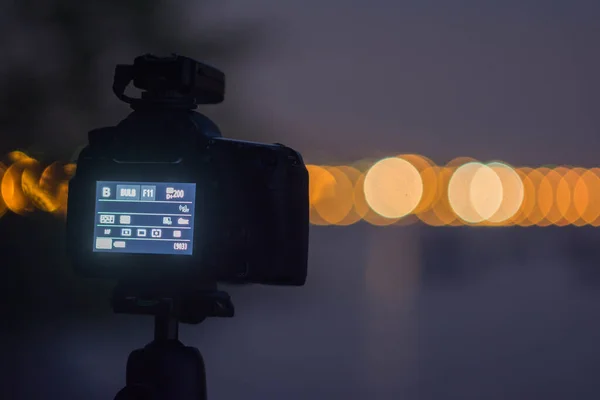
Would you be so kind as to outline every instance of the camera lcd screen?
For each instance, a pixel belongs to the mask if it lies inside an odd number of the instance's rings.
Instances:
[[[93,252],[149,254],[193,255],[194,218],[194,211],[196,192],[196,183],[119,182],[111,181],[97,181],[96,190],[95,223],[93,245]]]

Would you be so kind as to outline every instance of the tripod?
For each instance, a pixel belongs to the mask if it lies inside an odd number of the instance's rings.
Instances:
[[[234,307],[228,294],[218,290],[189,292],[185,295],[168,296],[153,294],[148,298],[148,292],[144,295],[128,295],[126,286],[118,286],[113,293],[112,305],[115,313],[154,315],[154,340],[143,348],[134,350],[128,357],[126,372],[126,386],[116,394],[115,400],[207,400],[206,374],[204,360],[199,350],[193,347],[186,346],[178,340],[179,322],[198,324],[208,317],[234,317]]]

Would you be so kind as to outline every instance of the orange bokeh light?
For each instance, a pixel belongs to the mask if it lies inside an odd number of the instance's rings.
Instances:
[[[437,167],[437,188],[439,192],[439,196],[436,201],[432,206],[432,213],[438,221],[436,221],[430,217],[432,224],[437,224],[455,226],[463,225],[451,208],[448,196],[448,185],[453,174],[456,168],[450,167]],[[424,214],[420,219],[425,220],[426,216]]]
[[[583,223],[593,225],[600,218],[600,177],[596,169],[586,170],[581,176],[581,179],[577,182],[574,193],[574,205],[578,212]]]
[[[423,184],[420,173],[415,166],[405,159],[397,157],[389,157],[381,160],[375,164],[367,171],[363,184],[365,194],[365,198],[370,208],[383,217],[389,219],[398,218],[402,218],[412,213],[416,208],[421,200],[423,192]]]
[[[0,192],[7,208],[16,214],[23,215],[34,210],[33,202],[26,194],[23,188],[23,176],[24,172],[27,168],[34,170],[39,169],[39,163],[35,159],[28,157],[22,157],[20,152],[12,152],[10,158],[16,161],[5,171],[0,184]],[[25,184],[25,187],[29,188],[29,184]]]
[[[600,168],[587,169],[576,167],[531,168],[525,167],[514,168],[502,162],[480,163],[469,157],[460,157],[452,160],[445,166],[437,166],[429,158],[416,154],[402,154],[380,160],[363,160],[351,165],[326,166],[322,165],[307,165],[309,176],[309,218],[312,225],[351,225],[363,220],[375,226],[406,225],[419,220],[430,226],[458,225],[491,226],[548,226],[585,225],[600,226]],[[67,208],[68,182],[75,175],[76,165],[72,163],[54,162],[44,167],[39,161],[21,151],[13,151],[6,156],[7,164],[0,163],[0,218],[8,211],[23,215],[38,210],[65,217]]]
[[[566,171],[563,176],[558,185],[557,192],[557,202],[559,210],[562,215],[562,222],[564,225],[575,224],[579,225],[578,221],[581,221],[582,212],[578,210],[587,208],[587,202],[589,198],[586,185],[582,178],[585,170],[581,168],[573,168]]]
[[[523,199],[519,208],[513,217],[506,221],[506,225],[530,226],[534,224],[529,220],[529,215],[532,214],[536,203],[535,196],[536,192],[536,188],[532,180],[529,175],[533,170],[532,168],[524,167],[515,170],[523,185]]]
[[[2,217],[8,210],[8,208],[4,201],[3,197],[0,191],[0,217]],[[7,169],[8,169],[6,165],[0,162],[0,185],[2,181],[2,180]]]
[[[489,225],[510,225],[512,220],[517,214],[521,208],[524,202],[525,192],[523,178],[515,169],[504,163],[494,162],[487,164],[497,175],[500,180],[503,191],[500,205],[498,209],[488,220]]]
[[[357,213],[361,216],[363,220],[372,225],[379,226],[386,226],[391,225],[397,222],[400,218],[387,218],[373,211],[369,205],[365,197],[364,184],[366,173],[362,173],[357,180],[354,191],[354,202]]]
[[[356,185],[362,174],[359,170],[353,167],[347,166],[337,166],[338,171],[342,173],[347,177],[351,184],[349,195],[351,202],[351,208],[349,212],[345,218],[337,224],[340,225],[345,226],[354,224],[358,222],[362,219],[362,215],[358,211],[356,207],[355,192],[356,194]]]
[[[545,215],[540,207],[538,196],[541,182],[543,181],[545,174],[549,169],[545,168],[539,169],[522,169],[526,174],[524,181],[524,187],[525,191],[524,204],[521,209],[522,215],[519,224],[521,226],[531,226],[540,224],[544,219]]]
[[[306,165],[309,175],[309,219],[312,224],[317,225],[327,225],[327,223],[319,214],[316,209],[316,205],[322,198],[327,197],[328,192],[332,191],[335,184],[335,179],[331,173],[322,167],[314,165]]]
[[[353,209],[353,184],[348,177],[339,168],[327,166],[329,167],[322,167],[333,177],[333,181],[329,181],[325,189],[321,192],[321,196],[314,206],[317,212],[322,219],[329,224],[336,225],[345,220]]]

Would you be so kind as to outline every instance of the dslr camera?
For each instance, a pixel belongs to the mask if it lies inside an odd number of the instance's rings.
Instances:
[[[160,57],[146,55],[135,58],[133,65],[116,65],[113,89],[118,98],[130,104],[133,112],[116,126],[94,129],[88,133],[89,143],[78,156],[76,173],[69,185],[67,224],[67,242],[72,263],[79,274],[88,277],[106,278],[160,288],[201,287],[219,282],[301,286],[306,282],[309,231],[308,172],[299,152],[280,144],[266,144],[222,138],[219,127],[204,115],[194,111],[198,105],[221,103],[224,99],[225,75],[215,68],[182,56]],[[142,91],[140,98],[129,97],[124,92],[130,83]]]

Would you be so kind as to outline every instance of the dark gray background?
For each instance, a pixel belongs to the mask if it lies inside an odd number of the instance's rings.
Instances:
[[[331,227],[311,229],[310,278],[305,288],[239,287],[231,291],[239,311],[236,318],[183,329],[184,342],[200,347],[207,358],[210,399],[543,399],[597,399],[600,395],[598,379],[600,322],[599,235],[594,229],[556,228],[490,229],[405,227],[381,228],[359,225],[345,228]],[[600,5],[597,1],[457,1],[311,0],[301,1],[214,1],[212,12],[194,12],[194,6],[184,2],[186,19],[177,27],[193,35],[199,25],[234,26],[239,19],[261,19],[273,28],[264,48],[242,63],[223,64],[229,75],[229,100],[242,105],[244,114],[257,115],[268,128],[259,139],[284,142],[300,149],[310,163],[335,163],[399,153],[422,153],[440,164],[460,155],[484,160],[499,159],[519,165],[562,164],[598,166],[600,57],[598,53]],[[29,335],[7,336],[7,348],[19,350],[17,378],[9,382],[22,398],[110,398],[124,382],[124,364],[129,351],[151,339],[151,320],[141,317],[112,316],[53,321],[48,313],[45,319],[31,317]],[[40,136],[39,145],[75,147],[86,141],[83,135],[59,142]],[[40,291],[33,301],[42,302],[56,294]],[[3,233],[12,247],[21,245],[11,232]],[[244,136],[232,130],[227,136]]]

